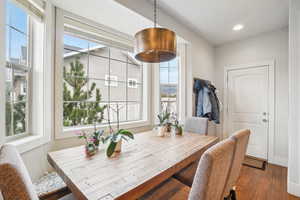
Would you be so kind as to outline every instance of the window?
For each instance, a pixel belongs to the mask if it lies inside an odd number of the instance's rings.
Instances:
[[[116,87],[118,86],[118,77],[117,76],[105,75],[105,86],[109,86]]]
[[[138,88],[138,83],[136,79],[128,79],[128,87],[131,88]]]
[[[42,128],[43,126],[43,97],[44,91],[42,87],[44,86],[43,78],[44,66],[43,54],[44,26],[43,20],[44,12],[44,5],[42,2],[38,1],[37,7],[27,0],[20,0],[16,1],[7,0],[0,2],[0,4],[5,6],[5,58],[6,62],[5,73],[5,125],[6,129],[5,134],[7,143],[20,137],[39,134],[42,137],[44,133]]]
[[[178,114],[178,96],[179,68],[179,59],[178,57],[168,62],[159,63],[160,85],[160,110],[165,110],[167,109],[172,113]]]
[[[68,129],[78,127],[89,127],[95,124],[107,124],[109,118],[112,123],[117,122],[117,115],[115,111],[117,106],[120,108],[119,118],[120,122],[129,122],[138,121],[143,119],[143,109],[142,105],[143,99],[143,65],[134,59],[130,51],[120,48],[111,46],[91,38],[84,37],[84,34],[76,34],[72,32],[65,31],[63,39],[64,46],[63,55],[63,85],[63,112],[63,127]]]
[[[30,18],[25,11],[10,1],[6,1],[6,136],[11,136],[25,134],[28,132],[28,105],[29,107],[28,98],[31,92],[27,88],[31,74],[30,61],[30,33],[31,26],[30,25]]]

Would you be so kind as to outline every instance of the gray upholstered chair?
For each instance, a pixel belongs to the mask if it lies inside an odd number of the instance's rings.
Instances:
[[[180,182],[176,179],[172,178],[169,179],[152,190],[140,198],[142,200],[156,200],[160,199],[169,200],[223,200],[224,198],[223,194],[225,186],[227,182],[228,175],[231,167],[236,143],[233,139],[229,138],[215,145],[207,150],[203,155],[200,160],[197,170],[195,178],[191,188]]]
[[[5,200],[40,200],[36,193],[35,188],[31,180],[27,170],[23,161],[15,146],[6,144],[1,147],[0,152],[0,196]],[[75,198],[71,194],[62,198],[61,200],[72,200]]]
[[[235,185],[237,181],[238,180],[242,165],[246,152],[248,144],[250,134],[250,130],[246,129],[247,130],[241,130],[234,133],[230,138],[236,142],[236,146],[234,152],[233,163],[229,174],[228,181],[225,188],[224,192],[224,196],[230,197],[228,199],[236,200]]]
[[[207,118],[195,117],[190,117],[192,118],[188,118],[185,122],[184,129],[184,131],[189,132],[201,134],[206,135],[208,134],[208,120]],[[191,186],[193,182],[193,181],[196,171],[199,161],[199,160],[191,164],[187,167],[183,169],[178,173],[173,176],[181,182],[189,186]]]
[[[197,117],[191,117],[187,119],[186,120],[184,126],[184,131],[187,132],[197,133],[207,135],[208,129],[208,120],[207,118]]]

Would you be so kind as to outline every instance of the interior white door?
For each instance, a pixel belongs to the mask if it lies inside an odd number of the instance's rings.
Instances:
[[[269,81],[268,66],[258,66],[244,69],[236,69],[228,71],[227,88],[227,93],[228,119],[227,121],[228,133],[233,133],[238,130],[247,128],[251,130],[251,134],[247,151],[247,155],[268,160],[268,125],[269,121],[268,119],[269,113],[268,109],[269,93]]]

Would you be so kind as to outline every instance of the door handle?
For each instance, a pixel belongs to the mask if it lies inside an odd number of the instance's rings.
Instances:
[[[266,119],[261,120],[266,123],[267,122],[269,121]]]

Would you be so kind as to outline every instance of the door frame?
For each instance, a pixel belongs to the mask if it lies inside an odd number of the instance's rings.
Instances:
[[[228,130],[228,103],[229,103],[227,98],[228,98],[227,94],[228,86],[228,75],[230,71],[242,69],[256,68],[268,66],[268,75],[269,83],[268,94],[268,99],[269,103],[268,105],[269,113],[268,140],[268,145],[267,160],[271,163],[277,163],[274,154],[274,150],[275,128],[275,124],[274,126],[275,118],[275,61],[273,60],[265,60],[267,61],[262,61],[254,63],[250,63],[241,65],[234,65],[228,66],[224,68],[224,93],[223,98],[224,102],[223,123],[224,124],[223,133],[222,137],[225,138],[229,137]]]

